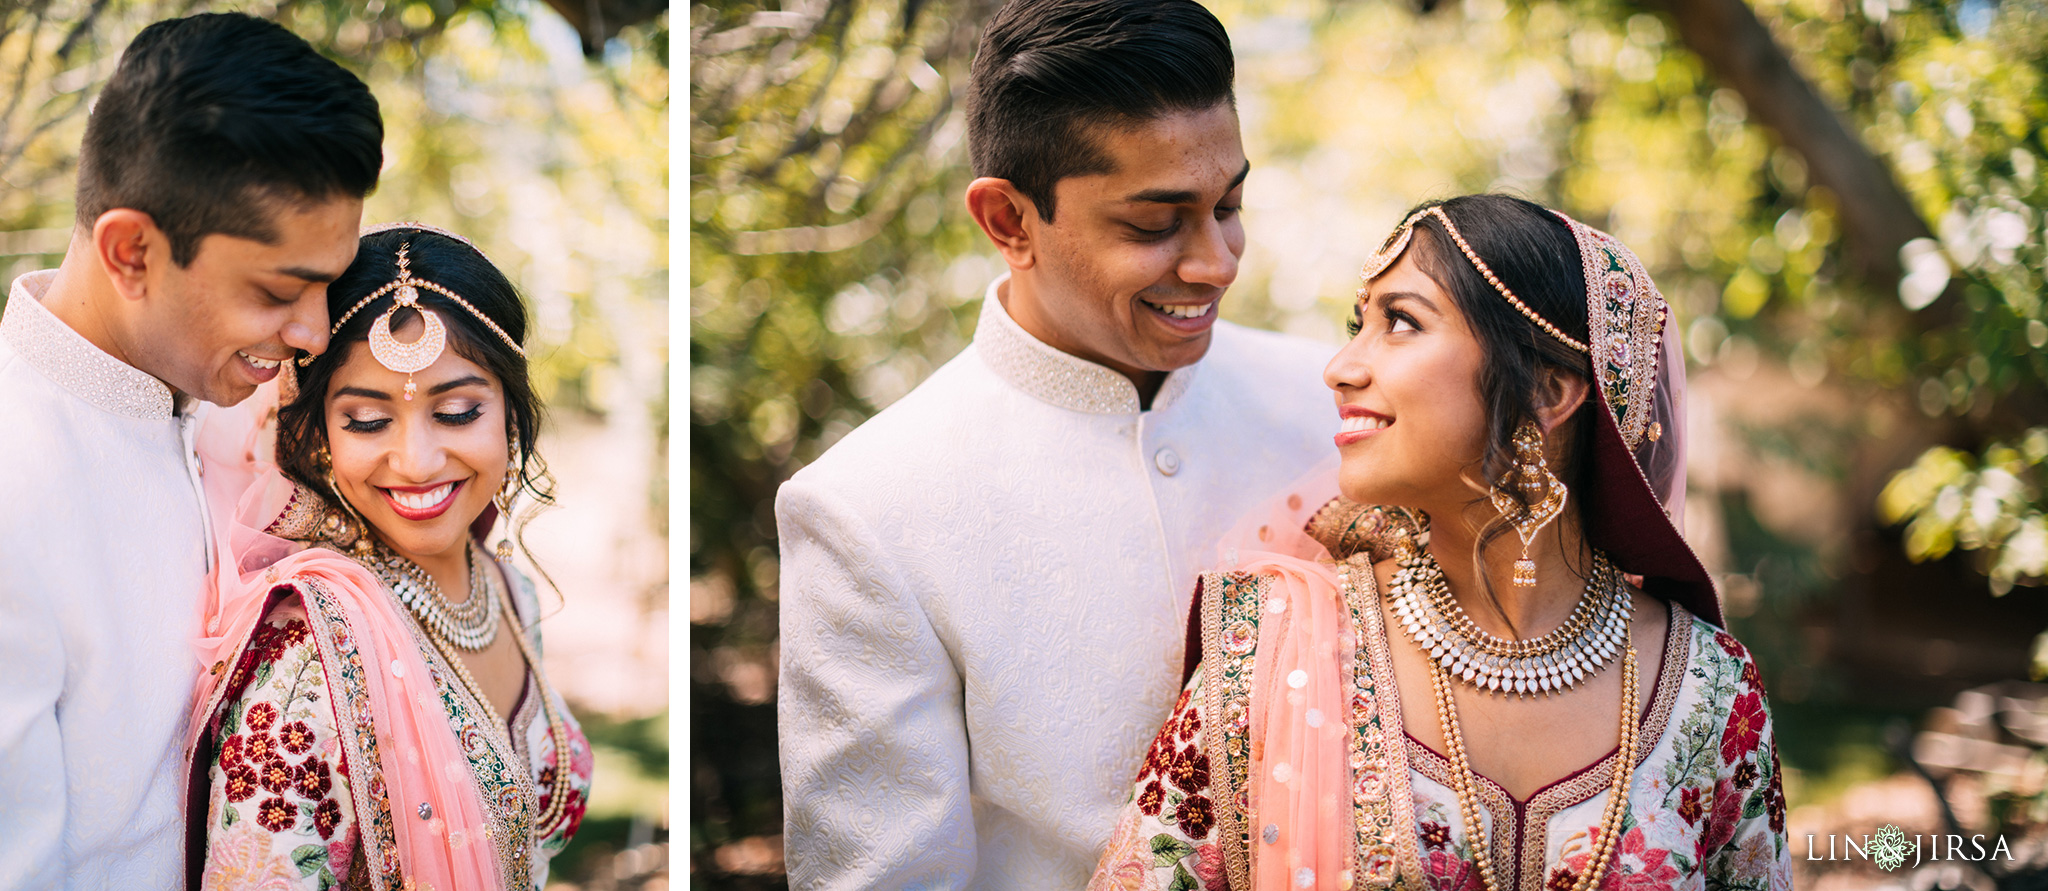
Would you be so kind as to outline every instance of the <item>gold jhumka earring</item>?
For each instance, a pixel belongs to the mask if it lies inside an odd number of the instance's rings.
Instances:
[[[1549,470],[1544,454],[1542,433],[1535,421],[1524,421],[1511,439],[1516,453],[1515,466],[1496,483],[1489,494],[1492,504],[1514,527],[1522,543],[1522,555],[1513,565],[1512,585],[1532,588],[1536,583],[1536,565],[1529,553],[1535,536],[1562,512],[1569,492],[1562,481]],[[1520,489],[1522,497],[1519,502],[1509,493],[1514,489]]]
[[[315,460],[323,466],[324,480],[333,496],[336,506],[354,529],[354,541],[347,544],[355,555],[360,556],[369,554],[373,548],[369,526],[365,520],[353,507],[343,494],[337,482],[333,467],[331,453],[324,444],[315,454]]]
[[[520,488],[518,471],[519,461],[519,442],[516,434],[511,438],[510,451],[506,479],[492,499],[504,524],[504,533],[495,546],[495,554],[500,563],[509,563],[513,555],[512,527],[513,519],[513,504]]]

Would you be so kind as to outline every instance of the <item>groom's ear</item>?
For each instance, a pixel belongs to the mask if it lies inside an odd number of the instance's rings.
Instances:
[[[139,300],[147,296],[150,264],[170,262],[167,239],[148,213],[130,208],[114,208],[103,213],[93,222],[92,247],[96,258],[115,290],[125,299]]]
[[[1035,204],[1008,180],[994,177],[980,177],[970,182],[965,193],[969,212],[1002,254],[1007,264],[1014,269],[1029,269],[1035,262],[1035,245],[1025,224],[1027,219],[1038,219]]]

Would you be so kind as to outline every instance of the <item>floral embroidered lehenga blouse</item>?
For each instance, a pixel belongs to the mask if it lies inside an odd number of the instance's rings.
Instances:
[[[1658,676],[1646,681],[1639,721],[1641,747],[1618,845],[1599,887],[1611,891],[1717,888],[1787,891],[1791,887],[1782,778],[1757,666],[1736,639],[1673,603]],[[1201,581],[1201,661],[1147,755],[1089,888],[1250,891],[1252,859],[1277,840],[1277,828],[1246,812],[1254,738],[1249,725],[1251,679],[1260,668],[1258,623],[1269,613],[1273,576],[1245,572],[1209,573]],[[1433,891],[1483,891],[1446,757],[1404,732],[1389,644],[1369,560],[1364,553],[1333,570],[1346,575],[1349,629],[1358,630],[1349,721],[1350,789],[1336,790],[1335,801],[1350,801],[1358,842],[1351,868],[1331,877],[1300,871],[1293,885],[1304,888],[1427,888]],[[1485,776],[1474,775],[1494,874],[1505,889],[1568,891],[1590,865],[1618,750],[1519,801]]]
[[[208,729],[213,757],[207,768],[206,855],[200,882],[205,889],[412,889],[392,839],[394,821],[435,819],[429,808],[414,809],[388,798],[376,755],[378,741],[363,682],[364,665],[339,604],[320,585],[282,583],[228,678]],[[591,749],[561,699],[529,672],[518,705],[503,725],[493,720],[493,709],[474,694],[420,626],[408,616],[409,628],[426,662],[432,689],[447,710],[487,811],[486,832],[473,844],[489,844],[507,889],[544,887],[549,860],[567,845],[585,810],[592,771]],[[510,571],[518,627],[533,629],[539,603],[529,581]],[[568,769],[567,801],[551,825],[530,831],[535,816],[548,812],[556,770]],[[561,757],[539,699],[545,689],[567,728],[568,753]],[[528,638],[538,656],[538,631]]]

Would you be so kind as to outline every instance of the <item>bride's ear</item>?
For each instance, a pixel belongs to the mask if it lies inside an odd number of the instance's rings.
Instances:
[[[1572,416],[1585,404],[1590,394],[1590,380],[1585,377],[1566,373],[1554,367],[1548,367],[1541,371],[1535,395],[1535,407],[1537,421],[1547,437]]]

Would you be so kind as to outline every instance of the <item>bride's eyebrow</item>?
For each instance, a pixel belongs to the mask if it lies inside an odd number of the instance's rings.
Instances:
[[[354,396],[379,400],[389,401],[392,397],[387,393],[360,387],[349,386],[340,388],[335,391],[334,396]]]

